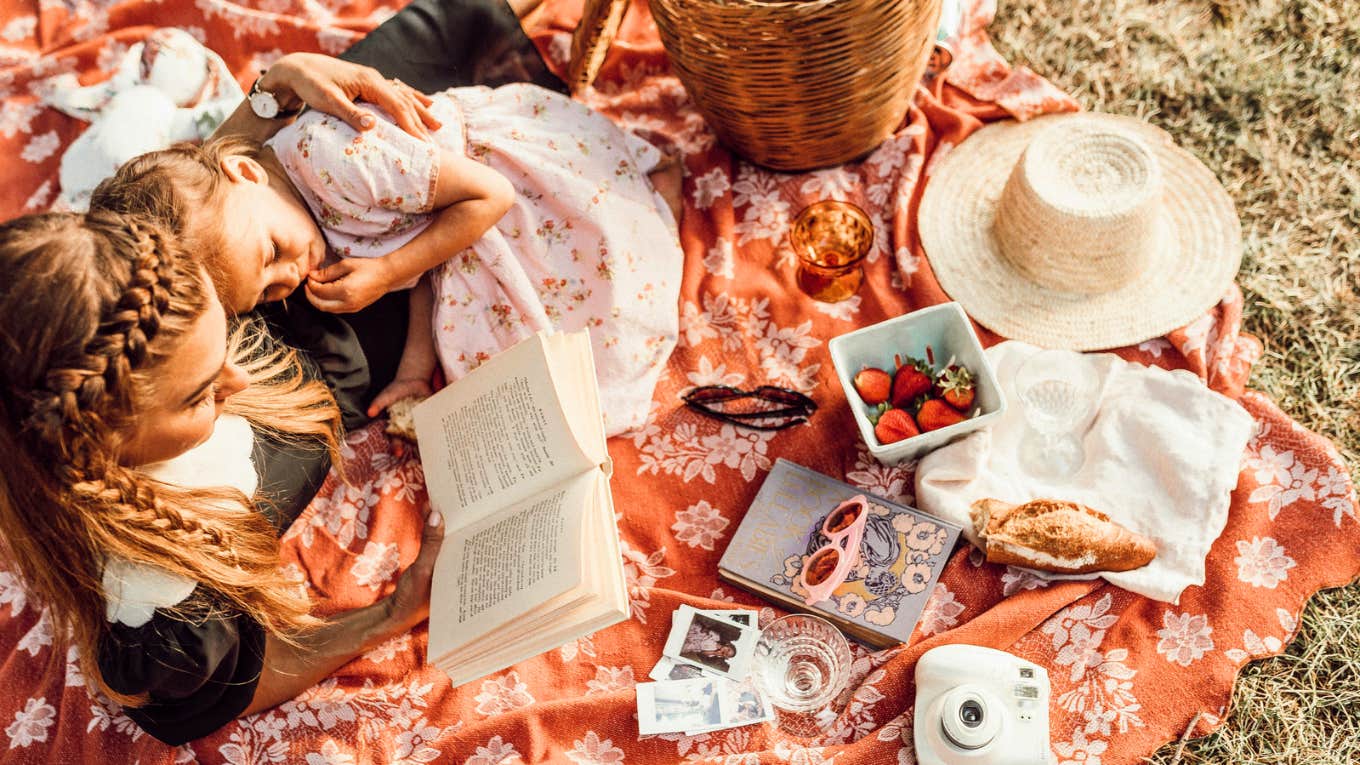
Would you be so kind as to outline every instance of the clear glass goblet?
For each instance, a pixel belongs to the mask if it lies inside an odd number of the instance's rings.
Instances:
[[[847,682],[853,659],[848,642],[835,626],[824,619],[812,615],[794,614],[775,620],[763,629],[755,651],[753,670],[757,682],[775,711],[781,731],[800,737],[813,737],[824,731],[836,719],[835,701]]]
[[[1063,478],[1075,474],[1084,464],[1086,455],[1077,429],[1088,419],[1098,397],[1098,378],[1091,364],[1082,354],[1064,350],[1042,350],[1032,355],[1021,363],[1015,374],[1014,385],[1028,428],[1020,443],[1020,465],[1033,475],[1048,478]]]

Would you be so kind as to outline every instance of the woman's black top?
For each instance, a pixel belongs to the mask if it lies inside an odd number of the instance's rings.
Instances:
[[[99,644],[99,668],[105,681],[118,692],[150,696],[149,704],[123,710],[151,736],[174,746],[209,734],[239,716],[250,704],[264,664],[265,635],[259,623],[215,606],[210,589],[200,585],[172,615],[158,609],[148,623],[136,628],[115,621]],[[466,85],[529,81],[563,92],[566,88],[549,71],[504,0],[416,0],[340,57],[370,66],[426,92]],[[346,429],[365,425],[367,402],[393,378],[403,345],[408,317],[406,292],[392,293],[357,314],[340,316],[319,312],[298,292],[284,303],[260,312],[276,337],[301,351],[311,370],[329,384],[340,404]],[[269,441],[257,435],[254,457],[262,493],[272,501],[262,508],[282,533],[307,505],[330,469],[329,459],[323,451]]]

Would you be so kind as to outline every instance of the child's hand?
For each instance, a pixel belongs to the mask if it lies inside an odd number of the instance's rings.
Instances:
[[[394,277],[388,264],[381,258],[345,258],[333,264],[312,272],[305,283],[306,294],[310,302],[320,310],[333,313],[353,313],[373,303],[393,288]]]
[[[432,395],[433,391],[428,378],[399,378],[390,383],[374,398],[367,412],[369,417],[375,417],[392,404],[402,399],[409,397],[427,398]]]

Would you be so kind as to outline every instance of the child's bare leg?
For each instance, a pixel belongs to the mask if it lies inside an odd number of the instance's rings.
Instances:
[[[394,380],[375,397],[368,411],[369,417],[375,417],[393,403],[404,398],[413,397],[425,398],[432,394],[431,382],[437,365],[437,360],[431,324],[433,312],[433,295],[429,280],[429,274],[424,274],[410,293],[408,330],[401,359]]]
[[[653,186],[666,202],[673,214],[678,226],[683,209],[683,166],[680,158],[668,153],[648,175],[649,179]]]

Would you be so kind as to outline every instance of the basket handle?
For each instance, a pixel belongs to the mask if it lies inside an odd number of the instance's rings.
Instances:
[[[578,93],[593,83],[619,30],[624,15],[629,6],[629,0],[585,0],[581,20],[573,33],[570,62],[568,68],[568,85],[573,93]]]

